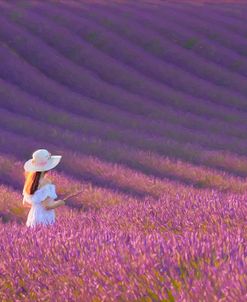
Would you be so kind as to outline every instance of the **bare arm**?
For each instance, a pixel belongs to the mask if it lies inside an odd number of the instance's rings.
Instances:
[[[26,208],[31,208],[32,205],[24,200],[23,203],[23,207]]]
[[[54,209],[63,205],[65,205],[65,201],[63,200],[56,200],[56,201],[50,197],[48,197],[43,201],[42,202],[42,206],[47,210],[49,210]]]

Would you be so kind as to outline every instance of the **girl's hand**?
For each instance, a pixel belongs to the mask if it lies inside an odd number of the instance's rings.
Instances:
[[[61,204],[59,205],[66,205],[66,204],[65,200],[59,200],[57,201]]]
[[[48,197],[47,200],[43,201],[42,203],[46,210],[49,210],[57,208],[63,205],[65,205],[65,201],[63,200],[56,200],[56,201]]]

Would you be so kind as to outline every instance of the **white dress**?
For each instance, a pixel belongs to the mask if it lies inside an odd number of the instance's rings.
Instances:
[[[47,210],[42,206],[41,202],[45,200],[48,196],[54,199],[58,198],[57,197],[55,186],[56,185],[48,183],[43,186],[37,190],[32,195],[28,194],[23,190],[23,203],[25,201],[30,204],[32,205],[27,217],[26,226],[31,227],[33,227],[38,224],[45,224],[45,225],[54,223],[55,221],[55,209]]]

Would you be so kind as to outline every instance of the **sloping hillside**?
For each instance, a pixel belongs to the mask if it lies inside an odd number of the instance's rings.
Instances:
[[[247,6],[245,1],[140,1],[51,1],[0,1],[0,181],[0,215],[1,221],[0,256],[7,259],[0,268],[0,296],[3,302],[10,296],[15,300],[55,301],[62,281],[70,285],[63,289],[65,297],[71,301],[80,301],[80,295],[84,295],[84,301],[179,301],[245,301],[247,289],[243,272],[246,267],[244,240],[246,236],[247,142]],[[35,242],[24,241],[23,236],[26,232],[25,223],[28,210],[22,208],[23,164],[38,148],[46,148],[53,154],[60,154],[64,157],[56,170],[50,172],[60,197],[83,189],[82,194],[68,202],[67,206],[57,211],[58,221],[55,231],[64,235],[54,238],[54,246],[30,231]],[[48,275],[56,267],[60,275],[55,288],[40,289],[38,283],[32,280],[30,271],[36,262],[29,263],[24,253],[36,245],[49,250],[49,258],[58,253],[61,257],[47,264]],[[33,278],[40,278],[42,285],[46,278],[44,262],[43,268],[34,273]],[[55,236],[52,230],[40,230],[39,236]],[[12,266],[11,250],[20,261],[17,266]],[[19,282],[14,283],[14,271],[21,271]],[[88,248],[79,252],[76,240]],[[35,248],[31,258],[38,259],[39,251]],[[68,276],[63,266],[62,261],[68,261]],[[118,246],[119,255],[113,252],[113,243]],[[65,227],[74,223],[70,233]],[[78,251],[78,262],[72,262]],[[26,292],[30,282],[32,291]],[[78,274],[86,269],[87,275]],[[65,250],[60,254],[61,243]],[[13,235],[13,241],[8,242],[8,238]]]

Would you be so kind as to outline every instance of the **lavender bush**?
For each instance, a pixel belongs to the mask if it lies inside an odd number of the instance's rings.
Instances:
[[[176,193],[174,197],[164,196],[155,201],[147,199],[141,201],[123,202],[113,206],[103,207],[99,210],[76,213],[71,210],[60,210],[56,225],[48,228],[38,227],[35,231],[16,224],[1,226],[0,244],[1,262],[0,271],[1,299],[5,300],[11,297],[15,300],[29,301],[34,300],[44,301],[51,300],[60,301],[64,300],[77,301],[83,297],[84,301],[203,301],[245,301],[247,297],[246,278],[246,264],[244,256],[246,252],[246,229],[245,220],[247,209],[244,196],[224,195],[209,191],[198,195],[191,190],[189,195]]]

